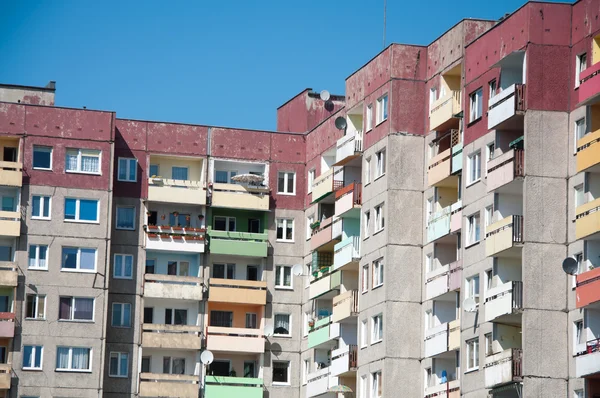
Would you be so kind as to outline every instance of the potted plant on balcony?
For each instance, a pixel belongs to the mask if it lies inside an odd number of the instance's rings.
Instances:
[[[153,238],[158,238],[158,234],[154,233],[148,233],[147,236],[152,239]]]
[[[320,225],[320,221],[315,221],[314,223],[310,224],[310,228],[313,230],[317,229]]]
[[[170,240],[170,234],[166,233],[162,233],[159,235],[162,240]]]
[[[167,215],[163,214],[161,216],[161,220],[165,220],[166,216]]]
[[[158,231],[159,228],[155,225],[151,224],[150,223],[147,227],[148,230],[153,231]]]
[[[175,234],[173,235],[172,236],[173,240],[176,241],[182,241],[183,239],[183,235]]]
[[[314,328],[315,323],[314,319],[309,319],[308,322],[309,329],[310,327],[311,329]]]

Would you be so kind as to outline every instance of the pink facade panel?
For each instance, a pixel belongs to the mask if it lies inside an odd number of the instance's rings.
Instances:
[[[116,119],[115,142],[115,147],[118,148],[134,150],[146,150],[147,146],[147,142],[148,122],[144,121],[129,120],[123,119]]]
[[[344,106],[344,101],[337,96],[331,98],[327,104],[320,98],[318,93],[311,92],[312,89],[306,89],[281,106],[277,110],[277,131],[303,133],[311,130],[324,120],[325,120]]]
[[[346,79],[346,108],[350,109],[364,98],[370,94],[379,87],[389,81],[391,74],[390,67],[391,49],[391,45],[377,55],[365,65],[359,69],[353,74]]]
[[[0,321],[0,338],[13,338],[14,336],[14,331],[15,325],[14,320],[8,320],[4,321]]]
[[[426,118],[426,114],[423,105],[427,103],[425,85],[424,81],[398,80],[393,80],[391,84],[390,107],[390,113],[391,121],[390,132],[407,132],[411,134],[425,134],[426,130],[425,122]]]
[[[495,79],[499,80],[499,69],[496,68],[488,71],[484,74],[472,82],[466,85],[463,91],[463,97],[462,106],[464,113],[465,126],[464,129],[464,145],[466,145],[485,135],[488,131],[487,126],[487,114],[489,98],[489,82]],[[469,99],[471,94],[475,92],[479,88],[483,88],[483,113],[481,118],[469,123],[470,118]]]
[[[114,138],[113,130],[114,126],[114,113],[108,112],[84,110],[60,108],[41,106],[28,106],[26,109],[25,128],[27,135],[43,136],[56,138],[77,139],[82,139],[96,141],[104,141],[108,142]]]
[[[148,122],[147,129],[147,150],[152,153],[166,153],[176,155],[197,155],[201,156],[206,155],[208,127],[184,124]]]
[[[304,210],[304,205],[303,200],[306,194],[306,174],[304,164],[292,163],[271,163],[269,177],[272,201],[270,208],[276,207],[281,209]],[[295,195],[277,194],[278,186],[278,174],[280,171],[285,172],[296,172],[296,191]]]
[[[274,161],[290,163],[303,163],[306,161],[305,142],[305,135],[289,134],[270,134],[271,142],[271,160]]]
[[[525,95],[527,109],[532,110],[559,111],[568,111],[570,107],[570,97],[574,83],[566,72],[570,70],[570,57],[571,51],[568,46],[550,46],[533,44],[529,44],[527,51],[527,79]]]
[[[578,43],[585,38],[589,36],[596,35],[600,29],[600,6],[597,0],[579,0],[571,8],[572,12],[571,39],[571,43],[574,45]]]
[[[391,47],[392,52],[391,59],[391,63],[390,78],[416,80],[424,80],[426,77],[426,72],[427,64],[425,60],[427,59],[427,47],[421,46],[397,44],[393,44]]]
[[[343,131],[339,130],[335,127],[335,119],[339,116],[345,116],[343,112],[338,112],[337,114],[322,123],[309,133],[306,137],[306,162],[321,156],[326,151],[331,148],[335,148],[338,139],[344,135]]]
[[[241,159],[265,161],[270,159],[271,142],[270,137],[271,133],[261,131],[243,130],[220,128],[213,128],[211,135],[211,155],[215,157],[224,157],[234,159]]]
[[[23,134],[25,131],[25,111],[26,107],[23,105],[8,103],[0,103],[0,132],[4,134]]]

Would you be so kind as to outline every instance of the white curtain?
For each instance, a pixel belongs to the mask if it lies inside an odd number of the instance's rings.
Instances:
[[[277,314],[279,315],[275,315],[275,333],[278,334],[289,334],[290,329],[289,326],[289,316],[284,314]]]
[[[291,267],[283,267],[284,277],[284,286],[291,286]]]
[[[78,369],[82,370],[85,369],[89,369],[89,349],[85,348],[72,348],[72,369]]]
[[[99,172],[99,157],[97,156],[82,156],[81,159],[81,171],[86,172],[91,172],[95,173]]]
[[[78,160],[78,156],[77,152],[74,152],[68,151],[66,157],[66,170],[71,171],[77,171],[78,167],[77,166]]]
[[[123,208],[119,207],[117,209],[118,214],[117,215],[117,220],[118,222],[117,227],[122,228],[134,228],[134,209],[127,207]]]
[[[74,318],[82,320],[89,320],[93,319],[93,311],[94,299],[82,298],[74,298]]]
[[[65,347],[58,347],[57,352],[57,366],[56,364],[57,369],[68,369],[69,353],[69,348]]]

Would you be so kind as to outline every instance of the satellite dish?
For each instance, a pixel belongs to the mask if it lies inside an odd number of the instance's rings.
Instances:
[[[335,125],[338,130],[345,130],[347,126],[347,123],[345,118],[341,116],[335,119]]]
[[[265,326],[264,331],[265,338],[266,337],[271,337],[273,335],[274,331],[273,326],[272,326],[268,325],[270,326]]]
[[[474,299],[469,297],[470,298],[466,298],[463,303],[463,309],[467,312],[474,312],[476,311],[477,305]]]
[[[569,274],[570,275],[574,275],[577,273],[578,263],[575,257],[568,257],[563,260],[562,267],[565,273]]]
[[[202,363],[205,365],[209,365],[213,362],[214,358],[214,356],[212,352],[208,350],[204,350],[206,351],[203,351],[200,358]]]
[[[325,90],[322,90],[320,93],[320,98],[324,101],[328,101],[330,99],[330,95],[329,91]]]
[[[292,267],[292,271],[293,275],[298,276],[302,275],[303,273],[303,269],[302,264],[297,264]]]

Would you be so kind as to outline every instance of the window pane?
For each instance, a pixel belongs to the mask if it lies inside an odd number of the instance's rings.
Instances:
[[[285,192],[285,173],[281,173],[281,171],[278,175],[278,192],[282,193]]]
[[[58,347],[57,350],[57,362],[56,367],[59,369],[68,369],[69,355],[69,348],[67,347]]]
[[[121,326],[122,312],[122,305],[118,303],[113,303],[112,310],[112,325],[115,326]]]
[[[99,156],[92,154],[85,154],[87,155],[82,155],[81,160],[81,171],[91,173],[99,173],[100,169],[100,160]]]
[[[63,259],[62,264],[62,268],[72,269],[76,269],[77,265],[77,254],[78,250],[75,248],[63,248],[62,253],[62,257]]]
[[[128,372],[128,354],[126,353],[121,353],[120,356],[120,362],[121,362],[120,366],[120,370],[119,375],[122,376],[127,376]]]
[[[73,352],[72,356],[72,368],[82,370],[89,369],[89,349],[85,348],[73,348],[72,351]]]
[[[93,320],[93,314],[94,300],[87,298],[74,298],[74,319],[81,320]]]
[[[291,267],[283,267],[284,276],[284,280],[283,282],[284,286],[289,287],[291,286]]]
[[[287,173],[287,192],[289,193],[293,193],[294,191],[294,173]]]
[[[77,171],[78,169],[78,151],[68,150],[66,156],[66,160],[65,169],[68,171]]]
[[[90,270],[94,270],[95,268],[96,250],[94,249],[81,249],[80,262],[80,269]]]
[[[132,275],[133,260],[133,256],[131,256],[127,255],[129,256],[124,256],[125,258],[125,269],[124,276],[127,277],[131,277]]]
[[[41,206],[40,208],[41,201],[41,197],[39,196],[33,196],[32,199],[32,216],[35,217],[40,217],[41,215]]]
[[[65,199],[65,219],[68,220],[75,220],[76,210],[76,200],[74,199]]]
[[[159,176],[159,166],[157,165],[150,165],[149,174],[150,177],[155,176]]]
[[[225,231],[227,226],[227,221],[225,217],[214,217],[214,229],[220,231]]]
[[[98,201],[94,200],[85,200],[81,199],[80,202],[80,215],[79,219],[87,221],[98,221]]]
[[[179,180],[188,180],[188,169],[185,167],[179,167],[173,166],[172,169],[172,179]]]
[[[116,255],[115,257],[114,272],[115,276],[121,276],[122,274],[123,268],[122,270],[123,264],[122,265],[123,260],[123,256],[119,255]]]
[[[110,358],[109,369],[109,374],[112,375],[117,375],[118,371],[118,354],[111,354]]]
[[[51,165],[51,155],[52,151],[51,148],[43,147],[34,147],[33,158],[33,168],[42,168],[49,169]]]
[[[32,357],[33,347],[31,346],[24,346],[23,353],[23,365],[21,365],[25,368],[30,367],[32,367]]]
[[[43,211],[43,212],[42,216],[48,218],[46,217],[50,217],[50,197],[42,197]]]
[[[127,178],[127,167],[128,159],[122,159],[122,158],[118,160],[118,179],[121,180],[126,180]]]
[[[228,172],[226,171],[221,171],[217,170],[215,173],[215,182],[218,183],[227,183],[228,181]]]

